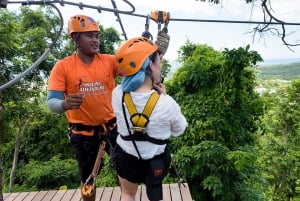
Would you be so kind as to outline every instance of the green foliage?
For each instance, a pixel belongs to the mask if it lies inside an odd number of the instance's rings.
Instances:
[[[182,82],[185,91],[190,93],[194,93],[199,91],[203,91],[207,88],[214,87],[211,85],[217,83],[215,79],[219,77],[218,72],[222,64],[222,58],[221,54],[214,50],[210,47],[206,46],[200,46],[194,50],[192,56],[186,59],[182,68],[186,68],[187,70],[186,74],[187,76],[183,83]],[[201,68],[198,67],[201,66]]]
[[[21,154],[23,155],[22,159],[26,163],[30,159],[41,161],[47,161],[53,156],[60,154],[64,158],[68,158],[73,155],[72,149],[69,144],[69,141],[67,131],[68,124],[64,115],[55,115],[51,114],[47,111],[44,111],[44,113],[40,115],[38,120],[36,120],[27,128],[26,133],[24,137],[24,141],[21,146],[22,150]]]
[[[59,189],[59,187],[65,185],[69,188],[76,188],[79,186],[77,166],[77,161],[73,159],[68,159],[62,160],[59,155],[55,155],[50,160],[43,162],[31,160],[18,172],[18,176],[23,182],[27,187],[31,187],[31,190],[44,190]]]
[[[0,46],[1,51],[0,52],[0,78],[0,83],[3,83],[8,77],[7,78],[8,73],[3,75],[5,67],[4,65],[6,61],[12,59],[16,54],[16,50],[20,49],[18,43],[19,45],[20,40],[16,34],[10,34],[18,31],[18,27],[16,23],[16,14],[14,13],[10,13],[5,9],[0,9],[0,18],[2,19],[6,19],[1,21],[0,32],[1,37]]]
[[[168,73],[170,72],[171,66],[168,61],[169,60],[163,59],[162,62],[162,67],[161,74],[163,77],[167,77]]]
[[[174,158],[175,162],[178,166],[179,170],[181,170],[185,178],[190,179],[197,178],[195,177],[205,178],[208,172],[213,174],[220,170],[226,170],[226,154],[229,150],[221,144],[215,141],[204,141],[198,144],[197,144],[192,147],[185,146],[180,149],[177,153]],[[186,164],[190,164],[187,167]],[[198,165],[201,164],[201,166]]]
[[[186,47],[181,47],[183,64],[167,83],[168,93],[178,101],[184,114],[188,121],[189,125],[183,137],[172,139],[171,146],[172,152],[176,153],[175,157],[181,173],[188,182],[192,190],[194,199],[204,201],[222,200],[226,201],[245,200],[263,200],[264,181],[260,179],[261,175],[256,162],[257,152],[254,148],[256,141],[255,132],[259,129],[260,119],[263,113],[263,102],[255,91],[255,73],[253,66],[262,59],[258,53],[250,50],[250,46],[219,52],[208,46],[192,44],[187,42]],[[257,184],[258,179],[261,183]]]
[[[193,55],[193,53],[197,47],[197,45],[188,40],[187,40],[186,44],[183,46],[181,46],[178,52],[179,56],[179,60],[180,62],[184,62],[185,60]]]
[[[250,152],[248,152],[237,150],[239,151],[232,151],[227,154],[227,159],[233,162],[234,166],[236,170],[240,171],[245,168],[250,164],[256,160],[256,155]]]
[[[116,45],[119,45],[121,41],[119,33],[113,28],[110,28],[104,29],[104,27],[100,25],[100,48],[99,48],[101,53],[112,54],[114,54],[116,47]]]
[[[110,159],[108,155],[105,155],[104,160],[104,165],[99,174],[96,181],[97,181],[97,186],[101,187],[114,186],[118,186],[119,184],[119,183],[116,171],[112,166],[110,162]]]
[[[297,185],[299,189],[300,167],[300,150],[299,146],[300,134],[300,103],[299,99],[300,95],[300,81],[297,80],[292,82],[289,87],[277,88],[277,92],[273,94],[265,94],[264,97],[268,109],[264,116],[264,122],[265,126],[263,136],[260,137],[259,145],[260,149],[259,160],[265,177],[270,184],[269,190],[267,196],[274,201],[285,200],[287,201],[294,197],[299,196],[299,190],[297,193]]]

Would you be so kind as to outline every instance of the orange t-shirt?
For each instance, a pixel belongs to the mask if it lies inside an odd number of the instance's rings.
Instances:
[[[76,53],[57,62],[51,72],[48,84],[48,90],[63,91],[65,95],[81,93],[85,97],[80,109],[68,110],[66,113],[67,118],[70,123],[79,123],[93,126],[103,124],[115,116],[113,110],[111,103],[112,99],[112,90],[114,89],[115,85],[114,79],[117,75],[116,63],[114,55],[102,54],[96,54],[92,63],[87,65],[82,62]]]

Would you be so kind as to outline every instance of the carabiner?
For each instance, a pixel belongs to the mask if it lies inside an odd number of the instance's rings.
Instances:
[[[94,194],[95,186],[96,178],[91,175],[90,175],[81,188],[81,190],[82,194],[86,196],[90,196]]]
[[[146,17],[145,30],[142,34],[142,36],[148,39],[153,40],[153,36],[152,35],[149,31],[149,26],[150,16],[149,15]]]

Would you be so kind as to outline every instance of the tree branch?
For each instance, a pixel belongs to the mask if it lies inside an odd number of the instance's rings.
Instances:
[[[293,52],[294,52],[292,48],[291,47],[300,45],[300,43],[292,43],[288,42],[287,37],[287,36],[291,34],[286,33],[285,22],[275,17],[271,12],[272,9],[271,4],[271,0],[262,0],[262,4],[261,5],[264,17],[264,22],[266,22],[266,24],[262,25],[258,25],[255,27],[253,32],[254,32],[253,36],[254,38],[257,33],[262,37],[264,37],[265,33],[267,33],[268,32],[278,36],[279,37],[280,37],[283,43],[287,48]],[[281,28],[279,29],[272,27],[271,22],[275,22],[280,23]]]

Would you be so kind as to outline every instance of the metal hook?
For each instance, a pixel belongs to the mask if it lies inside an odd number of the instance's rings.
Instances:
[[[98,12],[101,13],[101,6],[98,6],[97,9]]]
[[[78,5],[81,10],[83,10],[83,3],[81,2],[79,2],[79,5]]]

